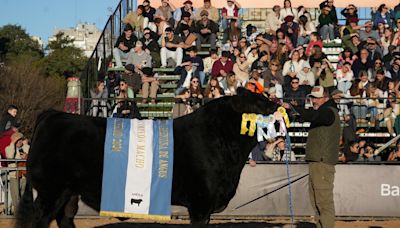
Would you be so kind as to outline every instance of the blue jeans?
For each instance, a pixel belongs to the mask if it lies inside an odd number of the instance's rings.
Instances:
[[[320,34],[323,40],[327,40],[329,38],[331,40],[333,40],[335,38],[334,33],[334,25],[330,24],[329,25],[325,25],[321,27],[320,32]]]

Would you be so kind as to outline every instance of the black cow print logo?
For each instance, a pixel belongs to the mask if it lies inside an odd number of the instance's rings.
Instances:
[[[139,206],[140,206],[140,203],[144,200],[140,199],[136,199],[132,198],[131,201],[131,205],[136,204]]]

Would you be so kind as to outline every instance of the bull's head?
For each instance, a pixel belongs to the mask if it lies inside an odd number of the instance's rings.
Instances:
[[[243,88],[238,88],[237,91],[237,95],[233,97],[232,102],[232,106],[235,111],[242,113],[252,113],[266,115],[264,116],[274,113],[278,108],[279,107],[277,103],[273,102],[263,95],[261,94],[257,94],[249,91]]]

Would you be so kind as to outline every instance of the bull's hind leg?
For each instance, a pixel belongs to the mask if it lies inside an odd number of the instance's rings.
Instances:
[[[194,208],[189,208],[189,212],[191,223],[191,227],[194,228],[206,228],[210,220],[210,212],[207,211],[209,210],[199,210],[199,208],[193,209]]]
[[[78,209],[79,196],[77,195],[73,195],[58,212],[56,217],[57,223],[60,228],[75,228],[75,225],[73,221],[74,218],[77,213]]]

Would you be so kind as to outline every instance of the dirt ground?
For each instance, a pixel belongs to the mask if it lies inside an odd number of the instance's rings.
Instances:
[[[154,228],[167,227],[171,228],[176,227],[181,228],[188,227],[188,220],[173,220],[167,223],[162,224],[144,220],[135,220],[131,219],[123,222],[113,218],[97,218],[76,218],[75,223],[77,228],[89,228],[93,227],[106,228],[124,228],[133,227]],[[275,219],[277,220],[255,221],[229,220],[212,220],[209,227],[216,228],[256,228],[267,227],[290,228],[290,221],[283,219]],[[400,228],[400,219],[398,220],[366,221],[337,221],[335,228],[341,228]],[[13,227],[15,219],[11,217],[0,217],[0,227],[3,228]],[[295,221],[293,227],[302,228],[315,227],[310,221],[304,220],[302,221]],[[50,228],[56,228],[57,226],[55,222],[53,222]]]

